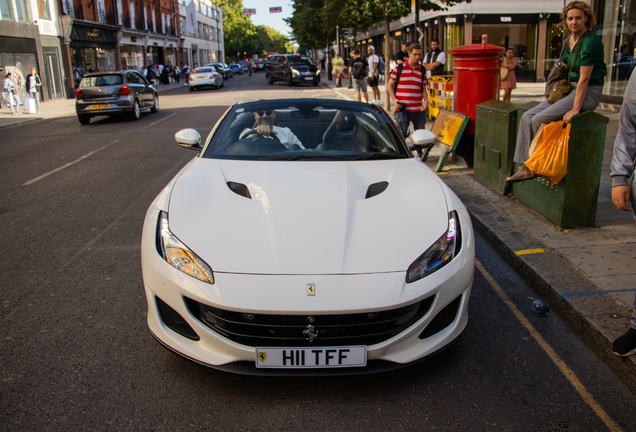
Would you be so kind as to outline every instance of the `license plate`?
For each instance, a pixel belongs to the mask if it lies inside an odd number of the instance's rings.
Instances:
[[[256,368],[262,368],[297,369],[355,367],[362,367],[366,366],[366,346],[348,346],[346,347],[326,347],[304,348],[256,348]]]
[[[313,80],[313,77],[306,77],[305,80]]]
[[[91,109],[106,109],[110,108],[110,104],[93,104],[92,106],[91,104]]]
[[[197,76],[196,79],[204,79],[207,77],[203,76]]]

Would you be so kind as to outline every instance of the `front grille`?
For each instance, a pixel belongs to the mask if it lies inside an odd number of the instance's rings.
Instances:
[[[420,319],[429,311],[435,296],[431,296],[419,302],[393,310],[363,313],[328,315],[277,315],[257,314],[228,311],[199,303],[189,298],[185,298],[186,304],[193,316],[219,334],[239,344],[256,347],[292,347],[315,346],[368,345],[378,344],[400,333]],[[314,326],[317,336],[311,343],[303,333],[310,325]]]

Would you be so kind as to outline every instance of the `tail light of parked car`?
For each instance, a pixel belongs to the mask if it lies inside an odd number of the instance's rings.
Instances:
[[[130,88],[126,85],[125,85],[120,88],[119,93],[121,95],[130,95]]]
[[[190,75],[188,79],[188,81],[194,81],[194,78]]]
[[[83,98],[83,96],[81,91],[78,87],[78,89],[76,89],[76,98],[79,99]]]

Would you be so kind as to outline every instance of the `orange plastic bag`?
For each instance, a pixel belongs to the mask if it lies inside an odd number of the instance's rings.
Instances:
[[[568,145],[570,130],[570,126],[569,122],[564,128],[564,121],[559,121],[550,123],[543,128],[543,139],[534,152],[525,164],[532,173],[536,175],[546,177],[554,184],[558,184],[565,176],[567,172],[568,154]]]

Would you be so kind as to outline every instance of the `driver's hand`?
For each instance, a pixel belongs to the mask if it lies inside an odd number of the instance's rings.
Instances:
[[[270,136],[270,134],[275,133],[273,130],[273,126],[268,124],[261,124],[263,125],[258,125],[256,129],[257,133],[264,136]]]

